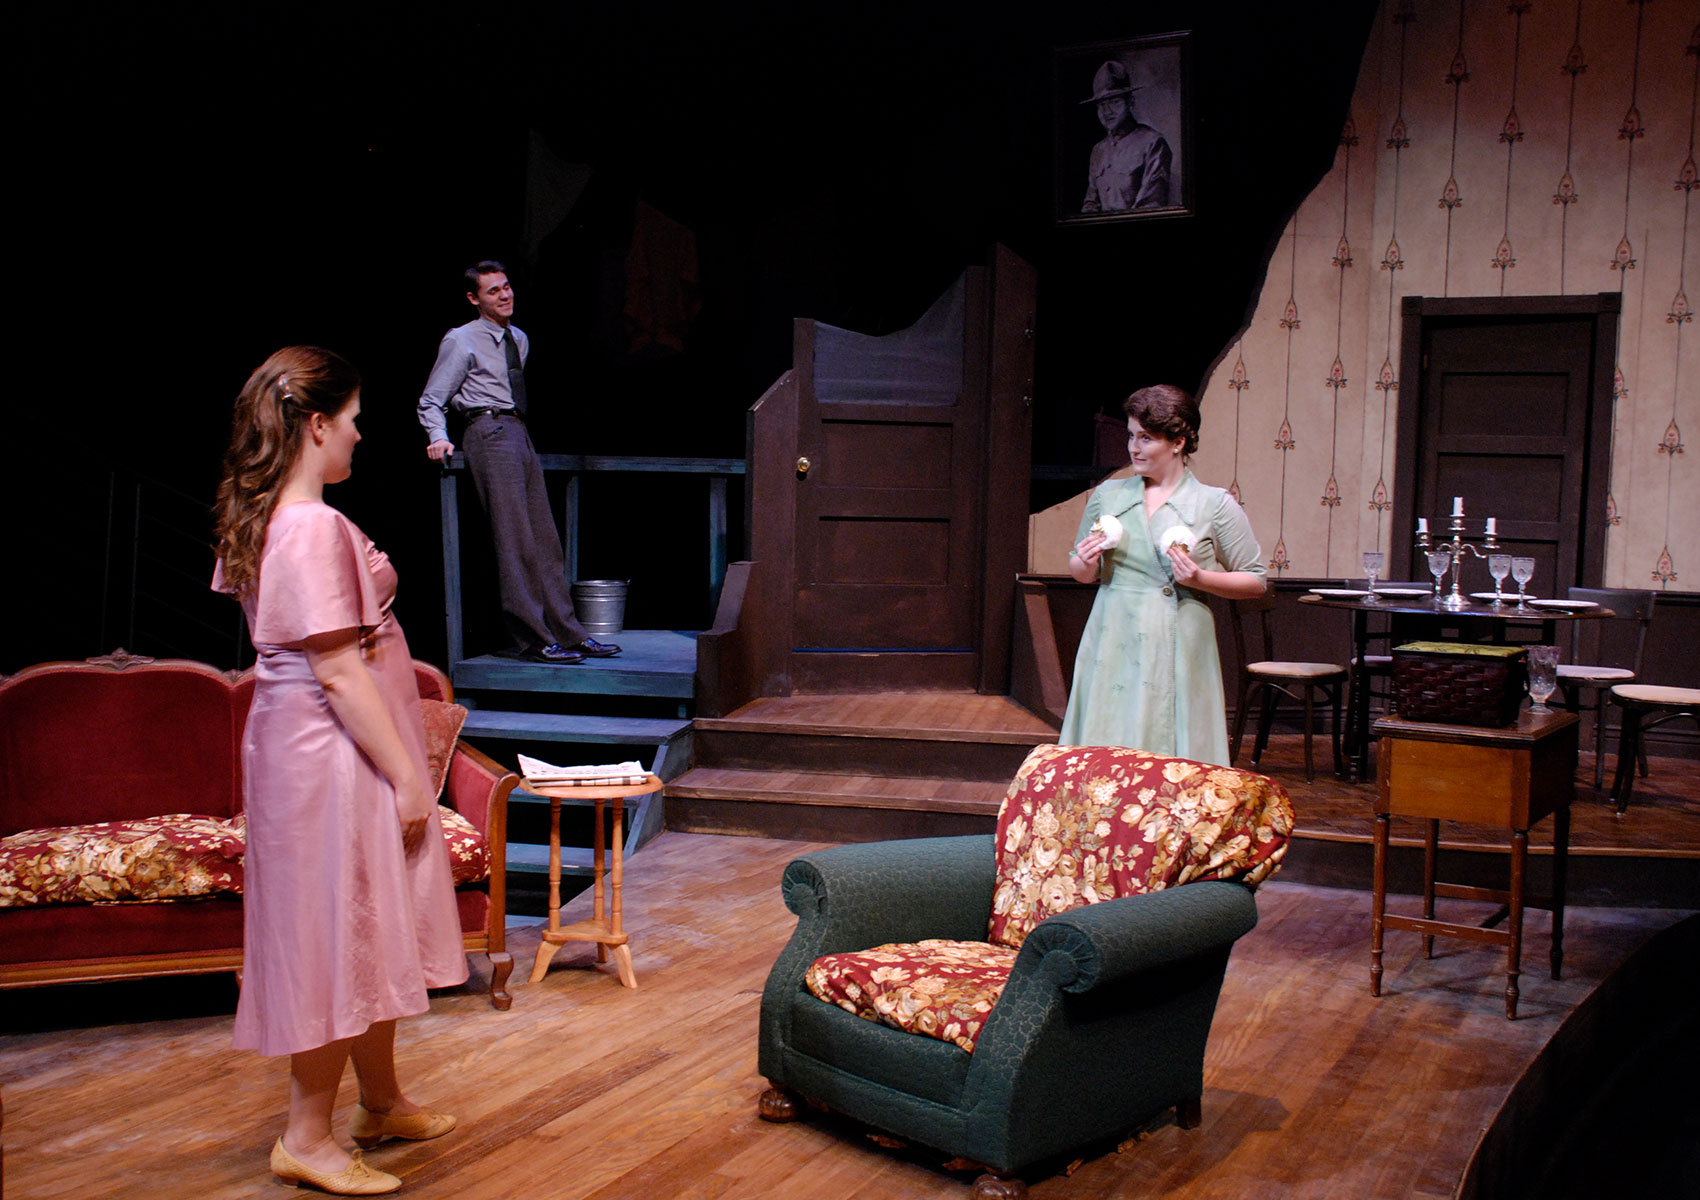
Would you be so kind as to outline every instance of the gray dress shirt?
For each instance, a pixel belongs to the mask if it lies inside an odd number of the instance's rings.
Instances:
[[[523,367],[529,355],[529,340],[521,330],[511,325],[505,328],[483,316],[447,332],[440,343],[438,355],[416,409],[429,443],[447,439],[446,412],[451,403],[462,416],[484,408],[513,409],[503,337],[513,337]]]

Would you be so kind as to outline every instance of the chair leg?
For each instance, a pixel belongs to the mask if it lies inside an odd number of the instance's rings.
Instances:
[[[1594,771],[1594,787],[1597,792],[1603,785],[1603,765],[1605,756],[1606,718],[1607,703],[1604,695],[1596,693],[1597,700],[1596,719],[1596,727],[1594,741],[1595,756]]]
[[[1255,765],[1259,764],[1263,753],[1266,748],[1272,724],[1275,706],[1276,690],[1273,685],[1265,684],[1256,736],[1250,762]]]
[[[1229,766],[1233,765],[1237,760],[1241,744],[1252,693],[1258,685],[1253,682],[1247,682],[1242,690],[1236,712],[1235,722],[1231,740]]]
[[[976,1179],[972,1187],[971,1194],[972,1200],[1025,1200],[1029,1193],[1024,1181],[1015,1175],[988,1171]]]
[[[1336,684],[1331,690],[1333,731],[1332,744],[1334,759],[1334,774],[1338,777],[1343,777],[1345,772],[1342,749],[1342,685]]]
[[[787,1088],[775,1085],[765,1090],[758,1099],[758,1115],[762,1120],[774,1123],[787,1123],[795,1121],[801,1116],[801,1109],[796,1095]]]
[[[1314,782],[1313,748],[1312,744],[1314,725],[1314,687],[1307,684],[1304,690],[1303,706],[1304,710],[1304,750],[1305,774],[1307,782]]]

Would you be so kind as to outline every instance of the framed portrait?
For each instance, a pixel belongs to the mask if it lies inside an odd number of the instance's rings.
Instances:
[[[1056,50],[1053,89],[1055,119],[1053,196],[1055,217],[1059,226],[1192,215],[1193,193],[1190,81],[1191,32],[1177,32]]]

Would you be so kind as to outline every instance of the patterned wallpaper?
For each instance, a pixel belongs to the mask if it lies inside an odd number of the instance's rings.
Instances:
[[[1620,293],[1605,585],[1700,591],[1700,462],[1682,440],[1700,428],[1700,343],[1685,285],[1700,282],[1700,210],[1695,150],[1700,99],[1700,3],[1684,0],[1383,0],[1333,169],[1293,215],[1272,258],[1252,321],[1215,370],[1203,396],[1204,436],[1194,469],[1207,482],[1230,485],[1252,518],[1273,576],[1361,577],[1360,551],[1388,545],[1401,377],[1399,307],[1404,295],[1452,297]]]

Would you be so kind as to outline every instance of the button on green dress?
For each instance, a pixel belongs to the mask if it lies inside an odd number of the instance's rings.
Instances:
[[[1229,765],[1223,684],[1213,619],[1205,593],[1176,585],[1168,557],[1157,549],[1157,540],[1171,525],[1184,525],[1195,533],[1189,555],[1202,568],[1265,575],[1260,546],[1240,505],[1223,489],[1201,484],[1189,470],[1156,514],[1145,513],[1145,480],[1138,476],[1107,481],[1092,492],[1075,539],[1078,543],[1102,514],[1114,515],[1124,524],[1123,540],[1100,561],[1100,586],[1079,647],[1071,692],[1059,736],[1060,744],[1124,746],[1221,765]]]

